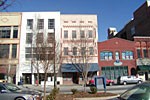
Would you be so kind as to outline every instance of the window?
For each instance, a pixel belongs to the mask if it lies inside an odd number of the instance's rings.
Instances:
[[[86,47],[81,47],[81,55],[84,56],[86,55]]]
[[[84,31],[80,31],[80,38],[85,38],[85,32]]]
[[[55,27],[55,19],[48,19],[48,29],[54,29]]]
[[[92,55],[94,54],[94,51],[93,47],[89,47],[89,54]]]
[[[27,19],[27,29],[33,29],[33,19]]]
[[[72,38],[76,38],[76,31],[72,31]]]
[[[131,30],[131,35],[134,35],[135,33],[135,27],[132,27]]]
[[[148,51],[145,49],[143,49],[143,52],[144,58],[148,58]]]
[[[43,43],[43,38],[44,40],[43,33],[38,33],[37,36],[36,43]]]
[[[25,55],[26,59],[31,58],[32,52],[32,51],[31,47],[26,47],[25,50]]]
[[[52,43],[54,40],[55,35],[54,37],[55,34],[53,33],[48,33],[48,37],[47,40],[48,38],[48,43]]]
[[[9,58],[9,51],[10,45],[8,44],[0,44],[0,58]]]
[[[11,31],[11,27],[7,26],[1,26],[0,29],[0,38],[10,38]]]
[[[119,54],[119,52],[115,52],[115,59],[118,60],[120,59]]]
[[[94,37],[93,36],[92,30],[89,30],[88,33],[88,37],[90,38]]]
[[[137,57],[140,58],[141,58],[141,53],[140,49],[137,49]]]
[[[12,47],[12,58],[16,58],[17,54],[17,44],[13,44]]]
[[[38,19],[37,28],[38,29],[44,29],[44,19]]]
[[[131,51],[125,51],[123,52],[122,53],[122,59],[125,60],[133,59],[133,52]]]
[[[77,47],[74,47],[73,50],[73,55],[77,55]]]
[[[13,29],[13,38],[18,38],[18,26],[14,26]]]
[[[68,47],[64,47],[64,55],[68,55]]]
[[[66,29],[64,32],[64,38],[68,38],[68,31]]]
[[[32,43],[32,39],[33,35],[32,33],[27,33],[26,36],[26,42],[27,44],[31,44]]]
[[[113,56],[112,52],[108,51],[104,51],[100,53],[100,59],[103,60],[112,60]]]

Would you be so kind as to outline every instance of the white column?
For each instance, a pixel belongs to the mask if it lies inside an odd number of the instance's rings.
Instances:
[[[32,79],[31,77],[32,83],[33,86],[35,83],[35,81],[34,74],[31,75]]]

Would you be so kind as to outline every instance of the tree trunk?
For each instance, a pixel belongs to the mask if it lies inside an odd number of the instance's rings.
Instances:
[[[43,100],[46,100],[46,83],[47,79],[46,81],[47,77],[47,73],[45,73],[44,77],[45,75],[44,80],[44,95]]]

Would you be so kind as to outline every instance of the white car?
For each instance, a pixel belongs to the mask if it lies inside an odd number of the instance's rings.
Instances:
[[[124,84],[125,85],[131,83],[142,83],[142,79],[132,75],[130,76],[119,76],[117,80],[117,83],[120,84]]]

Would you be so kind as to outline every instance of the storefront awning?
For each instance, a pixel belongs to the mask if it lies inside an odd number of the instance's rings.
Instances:
[[[140,71],[150,71],[150,65],[139,65],[141,66],[137,66],[137,69]]]
[[[88,70],[88,72],[93,72],[101,70],[100,69],[97,63],[90,63],[89,65],[88,63],[88,67],[84,67],[87,65],[84,64],[62,64],[61,67],[61,72],[82,72],[86,70]]]

